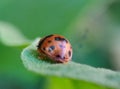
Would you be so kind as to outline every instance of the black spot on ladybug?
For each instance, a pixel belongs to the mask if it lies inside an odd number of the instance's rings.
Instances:
[[[56,41],[60,41],[62,39],[59,37],[55,37],[55,38]]]
[[[50,52],[55,49],[55,46],[50,46],[48,50]]]
[[[55,46],[50,46],[50,47],[53,51],[55,48]]]
[[[64,59],[66,58],[59,55],[56,55],[56,58],[60,59]]]
[[[59,45],[60,48],[65,48],[65,46],[63,45]]]
[[[43,50],[46,50],[44,46]]]
[[[61,56],[60,55],[56,55],[57,58],[61,58]]]
[[[64,38],[59,37],[55,37],[55,40],[58,41],[65,41],[67,43],[69,42]]]
[[[43,42],[48,38],[54,35],[49,35],[45,37],[46,38],[41,39],[37,47],[40,48]]]
[[[68,52],[69,58],[71,55],[71,51]]]
[[[50,39],[48,42],[49,43],[51,43]]]

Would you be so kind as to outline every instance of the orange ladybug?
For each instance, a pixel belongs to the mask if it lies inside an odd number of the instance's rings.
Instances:
[[[72,56],[72,48],[70,43],[67,39],[60,35],[54,34],[50,35],[49,35],[45,37],[40,40],[37,46],[37,50],[41,59],[48,59],[53,62],[58,63],[65,63],[71,60]]]

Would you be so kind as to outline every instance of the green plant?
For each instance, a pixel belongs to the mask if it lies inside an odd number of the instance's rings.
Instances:
[[[109,63],[105,61],[107,60],[106,55],[103,49],[109,46],[109,42],[110,42],[114,32],[115,36],[117,31],[115,27],[119,28],[119,24],[115,22],[115,18],[119,23],[119,1],[114,4],[110,3],[114,0],[56,0],[28,0],[23,0],[19,1],[13,0],[0,0],[0,19],[6,23],[0,23],[0,41],[5,45],[19,49],[23,49],[21,57],[25,67],[36,75],[37,73],[40,78],[32,76],[28,76],[30,72],[26,74],[26,70],[23,70],[24,68],[22,64],[19,67],[20,61],[18,64],[18,58],[14,56],[21,54],[14,51],[12,51],[6,47],[6,51],[1,49],[5,49],[1,47],[0,48],[4,54],[0,59],[3,59],[4,63],[0,61],[2,65],[6,66],[10,72],[13,71],[22,76],[18,77],[23,81],[27,77],[30,84],[27,85],[23,83],[28,88],[33,84],[37,85],[37,80],[41,81],[39,85],[41,89],[41,87],[46,86],[45,88],[50,89],[63,89],[67,88],[72,89],[79,89],[77,88],[84,89],[99,89],[107,89],[120,88],[119,83],[120,85],[120,72],[110,70],[104,68],[106,68],[110,68]],[[13,26],[11,29],[11,24],[5,22],[11,22],[20,29],[27,36],[33,38],[37,37],[38,35],[42,37],[42,36],[53,33],[58,33],[67,36],[71,41],[75,50],[74,55],[72,61],[67,64],[51,64],[39,59],[36,50],[36,46],[39,38],[34,41],[28,39]],[[82,63],[89,64],[99,67],[106,67],[102,68],[97,68],[82,64]],[[44,75],[47,79],[39,79]],[[109,16],[112,15],[112,20]],[[21,71],[18,72],[18,67]],[[34,87],[29,89],[36,89]],[[110,9],[109,6],[113,6]],[[6,54],[10,54],[7,57]],[[1,69],[5,69],[2,66]],[[7,81],[7,77],[5,76],[5,77]],[[109,13],[113,13],[111,14],[109,15]],[[2,82],[4,81],[0,81],[0,83]]]
[[[4,37],[6,30],[0,30],[1,34],[1,39],[5,40],[3,41],[2,42],[6,44],[8,42],[6,41],[11,41],[12,43],[12,39],[17,38],[17,40],[14,40],[13,42],[15,47],[15,43],[17,48],[21,47],[19,48],[23,47],[24,49],[26,42],[27,44],[29,43],[30,45],[23,50],[21,56],[24,66],[29,70],[41,75],[55,76],[60,77],[71,79],[78,80],[76,81],[80,80],[81,83],[91,86],[91,87],[97,85],[96,88],[98,87],[98,89],[115,88],[120,88],[120,72],[117,72],[110,70],[102,68],[95,68],[90,66],[77,63],[73,62],[72,61],[67,64],[52,64],[43,60],[41,60],[38,58],[38,54],[36,50],[36,45],[37,45],[40,38],[38,38],[31,44],[31,41],[22,41],[25,39],[19,39],[24,37],[20,34],[20,33],[15,30],[12,30],[12,33],[9,32],[9,39],[10,40],[6,40],[6,37]],[[18,38],[19,40],[20,41],[24,43],[18,46]],[[17,35],[12,35],[14,33]]]

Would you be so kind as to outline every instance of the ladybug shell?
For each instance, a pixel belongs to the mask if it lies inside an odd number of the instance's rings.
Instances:
[[[61,63],[65,63],[71,60],[72,56],[72,49],[71,45],[68,40],[63,37],[63,36],[55,34],[51,35],[49,35],[41,39],[37,47],[38,52],[41,58],[44,59],[49,59],[54,62]]]

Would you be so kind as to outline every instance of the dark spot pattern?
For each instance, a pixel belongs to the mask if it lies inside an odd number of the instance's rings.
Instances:
[[[71,55],[71,51],[68,52],[69,58]]]
[[[45,51],[46,49],[44,46],[43,50]]]
[[[65,59],[65,57],[61,57],[60,55],[56,55],[56,58],[63,59]]]
[[[40,48],[41,48],[42,43],[48,38],[54,35],[49,35],[45,37],[46,38],[41,39],[37,47]]]
[[[48,50],[50,52],[55,49],[55,46],[50,46]]]
[[[61,56],[60,55],[56,55],[57,58],[61,58]]]
[[[60,48],[65,48],[65,46],[63,45],[59,45]]]
[[[48,43],[49,43],[53,42],[49,40]]]
[[[59,37],[55,37],[55,40],[58,41],[65,41],[67,43],[69,42],[64,38]]]
[[[62,39],[59,37],[55,37],[55,38],[56,41],[60,41]]]

